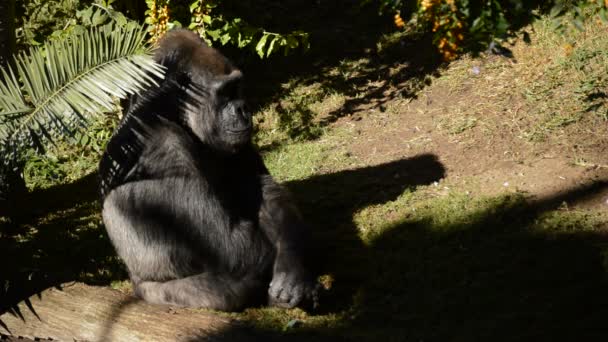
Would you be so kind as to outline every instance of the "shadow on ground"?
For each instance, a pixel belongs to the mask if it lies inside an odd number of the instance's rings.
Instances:
[[[590,194],[608,187],[605,181],[575,188],[532,202],[516,194],[496,198],[485,209],[471,213],[449,223],[439,224],[432,219],[410,220],[406,217],[365,246],[355,239],[350,215],[362,205],[376,203],[374,192],[365,192],[373,198],[368,202],[358,188],[353,191],[352,182],[370,179],[354,177],[359,171],[316,177],[291,184],[296,191],[308,188],[303,200],[309,200],[307,207],[322,239],[319,243],[325,248],[326,270],[335,274],[337,286],[332,295],[323,305],[334,306],[329,311],[346,313],[338,327],[301,327],[287,332],[257,331],[252,340],[260,338],[270,341],[572,341],[600,341],[608,339],[608,327],[605,323],[608,307],[606,256],[608,249],[608,236],[603,223],[597,230],[581,232],[577,220],[545,225],[545,229],[537,229],[539,222],[545,220],[547,211],[555,210],[565,202],[573,204]],[[385,197],[377,195],[377,199],[388,200],[404,188],[391,186],[375,188],[393,193]],[[348,309],[335,299],[351,296]],[[344,189],[341,193],[326,190],[333,186]],[[330,196],[316,203],[312,198]],[[342,200],[345,207],[338,208]]]
[[[436,75],[441,62],[429,36],[412,34],[393,39],[385,38],[396,32],[391,15],[378,16],[378,5],[372,2],[364,6],[360,0],[314,1],[289,0],[278,3],[274,1],[250,2],[228,2],[227,11],[255,25],[262,25],[269,31],[286,32],[299,29],[310,33],[311,49],[305,53],[294,53],[288,56],[276,56],[262,60],[253,57],[248,53],[227,47],[220,47],[245,73],[247,81],[247,93],[253,108],[257,110],[270,104],[278,104],[275,108],[279,115],[279,127],[288,126],[294,115],[299,115],[301,121],[289,133],[294,139],[313,139],[318,136],[310,133],[310,126],[325,126],[344,116],[352,114],[362,106],[366,108],[377,108],[383,111],[386,103],[397,98],[415,98],[417,91],[430,82],[429,75]],[[323,94],[339,94],[345,98],[344,105],[328,113],[318,122],[313,115],[305,115],[310,110],[307,104],[301,104],[293,111],[281,107],[279,100],[285,98],[295,86],[319,85]],[[305,94],[291,99],[298,102]]]
[[[34,191],[19,200],[19,208],[11,220],[0,221],[0,258],[3,262],[0,274],[0,299],[0,311],[46,288],[70,281],[82,281],[93,284],[109,284],[110,280],[125,278],[126,272],[114,251],[101,224],[100,207],[98,202],[97,179],[96,174],[91,174],[73,183],[56,186],[48,189]]]
[[[608,310],[608,283],[605,269],[608,238],[602,229],[581,232],[575,220],[540,230],[535,228],[545,212],[556,209],[564,202],[572,204],[589,194],[607,188],[608,182],[599,182],[531,202],[518,195],[507,195],[494,199],[480,211],[454,214],[458,219],[442,223],[429,218],[413,218],[405,217],[366,244],[359,237],[352,216],[362,208],[394,200],[406,190],[441,179],[446,172],[433,154],[415,157],[370,167],[317,176],[288,184],[300,202],[304,212],[314,226],[319,271],[335,275],[335,284],[323,301],[318,315],[338,314],[342,317],[337,325],[303,326],[284,332],[254,329],[244,335],[242,331],[224,331],[216,337],[237,336],[246,340],[398,340],[428,341],[515,340],[601,340],[608,338],[608,326],[604,323]],[[30,293],[71,279],[104,285],[126,276],[98,222],[98,206],[92,198],[88,201],[67,203],[50,213],[40,214],[23,223],[21,227],[36,227],[37,231],[26,234],[3,236],[0,242],[0,258],[14,262],[4,263],[2,277],[10,282],[9,291],[3,295],[4,308]],[[54,189],[54,196],[74,196]],[[197,340],[207,340],[214,337],[206,336]]]
[[[577,221],[556,223],[544,222],[549,229],[535,229],[545,211],[555,209],[565,201],[571,204],[599,187],[606,188],[608,183],[600,183],[592,186],[574,189],[531,203],[518,196],[506,196],[485,210],[448,225],[438,225],[428,220],[403,222],[392,227],[372,242],[368,256],[370,263],[361,302],[352,326],[362,331],[378,329],[383,337],[403,336],[415,341],[462,341],[601,340],[608,338],[608,329],[603,318],[608,314],[608,302],[606,270],[606,253],[608,245],[608,236],[604,230],[581,232]]]

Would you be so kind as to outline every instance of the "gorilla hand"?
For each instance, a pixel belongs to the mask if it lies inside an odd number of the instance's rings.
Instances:
[[[294,267],[289,271],[275,271],[273,278],[269,286],[268,295],[269,293],[269,305],[284,308],[292,308],[302,303],[306,306],[312,306],[313,309],[318,306],[319,296],[319,292],[321,285],[318,281],[309,275],[298,271],[303,268]]]

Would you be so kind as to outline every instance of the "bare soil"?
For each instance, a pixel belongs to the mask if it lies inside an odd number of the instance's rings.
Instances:
[[[582,164],[576,162],[577,153],[575,145],[550,142],[532,143],[506,131],[488,132],[484,127],[501,125],[505,118],[489,112],[472,128],[463,133],[451,134],[444,127],[445,118],[450,115],[450,105],[464,101],[474,106],[477,100],[470,86],[464,85],[454,88],[430,85],[418,98],[411,100],[387,99],[382,107],[370,105],[358,107],[351,115],[340,118],[334,125],[344,127],[354,132],[354,139],[347,143],[347,150],[363,164],[378,164],[426,153],[434,154],[445,167],[446,175],[437,186],[478,195],[493,195],[507,191],[525,192],[533,198],[544,198],[571,189],[603,182],[608,179],[608,156],[605,144],[593,144],[586,146],[584,151],[585,159],[594,162]],[[600,187],[575,203],[565,205],[596,209],[608,207],[608,188]],[[390,114],[383,108],[394,108]],[[585,137],[566,137],[575,140]],[[513,108],[519,106],[515,101]]]

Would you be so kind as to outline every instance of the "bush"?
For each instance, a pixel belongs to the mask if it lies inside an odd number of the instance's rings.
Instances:
[[[419,29],[433,33],[434,42],[444,59],[449,61],[466,51],[480,52],[493,44],[499,44],[516,34],[518,29],[535,19],[543,13],[549,13],[555,19],[555,29],[564,29],[566,21],[571,22],[574,27],[582,30],[583,26],[582,22],[590,17],[599,16],[604,22],[608,22],[607,15],[608,0],[577,1],[567,0],[542,1],[534,0],[530,1],[518,0],[424,0],[416,1],[414,7],[410,1],[405,4],[402,0],[381,0],[381,11],[395,11],[395,25],[400,28],[407,27],[401,15],[409,15],[410,23]]]
[[[296,31],[288,33],[269,32],[262,28],[250,25],[240,18],[229,17],[222,11],[221,0],[145,0],[148,7],[146,14],[146,22],[149,26],[149,31],[152,41],[156,41],[160,37],[170,28],[184,26],[198,33],[210,45],[219,44],[223,45],[230,44],[241,49],[248,49],[257,53],[260,58],[269,57],[272,53],[282,52],[286,54],[297,48],[309,49],[308,32]]]

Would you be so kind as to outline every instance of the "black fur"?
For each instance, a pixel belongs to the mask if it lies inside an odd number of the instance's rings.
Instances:
[[[242,74],[224,57],[215,50],[206,46],[194,33],[186,30],[176,30],[168,33],[159,44],[154,58],[168,69],[160,86],[132,98],[129,110],[109,143],[100,163],[100,172],[104,223],[117,252],[127,266],[136,293],[148,302],[234,311],[267,299],[273,306],[292,307],[310,300],[316,301],[317,284],[304,262],[309,235],[286,191],[273,180],[251,143],[251,115],[245,108],[241,93]]]

